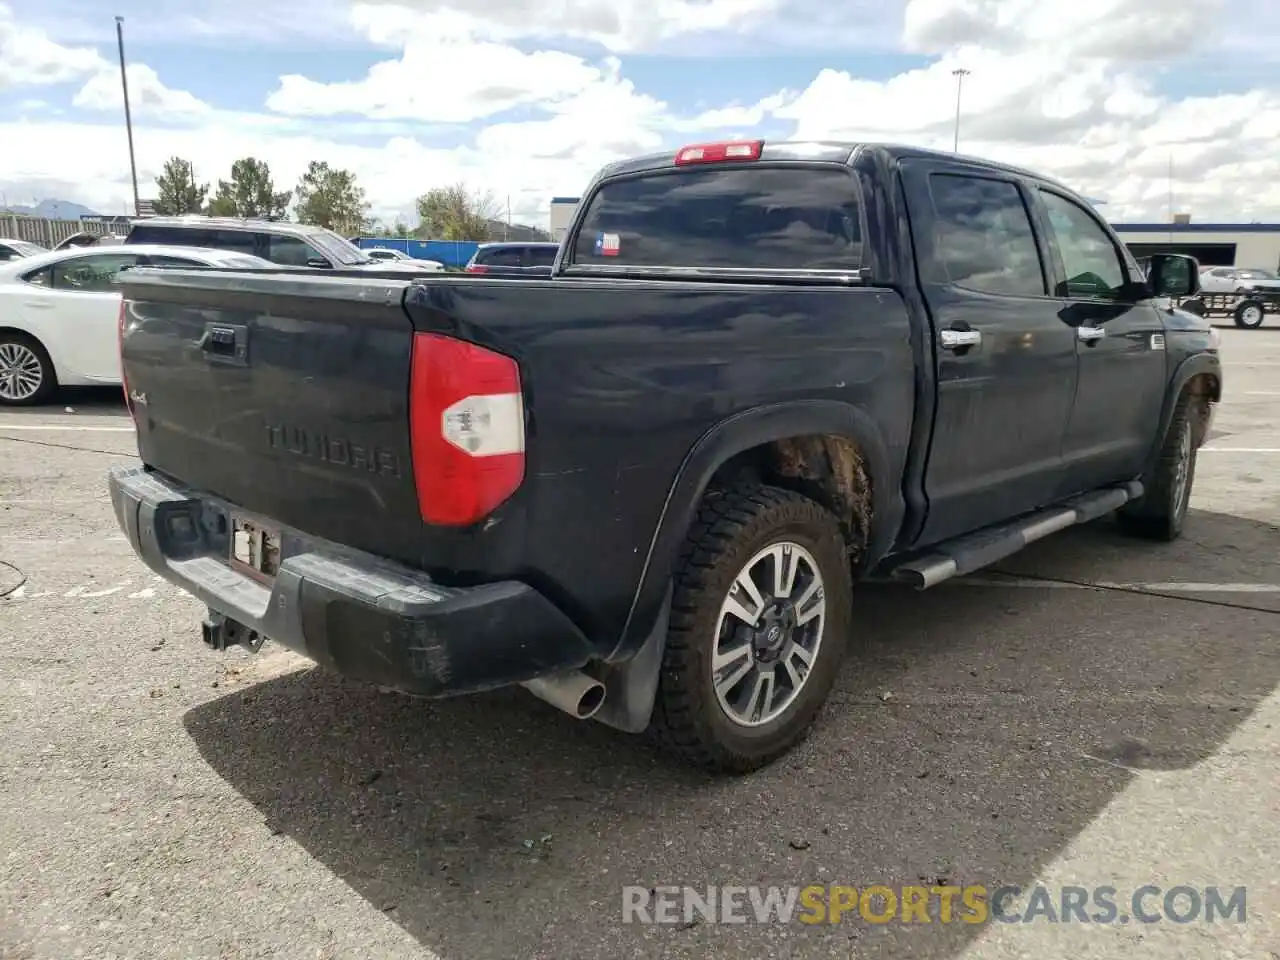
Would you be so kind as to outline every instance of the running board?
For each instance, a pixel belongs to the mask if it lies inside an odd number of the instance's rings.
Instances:
[[[1016,553],[1031,543],[1068,527],[1095,520],[1140,497],[1144,491],[1141,482],[1133,481],[1121,486],[1106,488],[1076,497],[1004,524],[986,528],[936,545],[925,554],[892,567],[887,573],[888,579],[909,584],[919,590],[927,589],[952,577],[971,573]]]

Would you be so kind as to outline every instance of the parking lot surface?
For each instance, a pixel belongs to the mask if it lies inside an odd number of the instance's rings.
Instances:
[[[1055,536],[981,574],[919,594],[879,585],[860,588],[854,653],[815,732],[799,751],[754,777],[719,780],[682,769],[640,740],[562,715],[521,691],[426,703],[348,683],[269,643],[260,654],[210,652],[199,642],[200,605],[150,575],[118,532],[104,486],[106,467],[135,459],[130,422],[113,391],[72,395],[51,408],[0,411],[0,666],[0,956],[19,958],[547,958],[1112,957],[1280,958],[1280,891],[1273,859],[1280,846],[1280,330],[1223,331],[1227,395],[1200,461],[1184,539],[1170,546],[1125,539],[1106,521]],[[1015,885],[1084,886],[1247,887],[1245,923],[870,923],[852,915],[840,924],[623,924],[622,887],[632,885]]]

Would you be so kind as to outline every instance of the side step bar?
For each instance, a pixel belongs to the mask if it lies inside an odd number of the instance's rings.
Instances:
[[[974,532],[936,545],[925,554],[892,567],[886,572],[889,580],[910,584],[921,591],[953,577],[971,573],[1016,553],[1035,541],[1071,526],[1095,520],[1142,496],[1144,486],[1136,480],[1121,486],[1106,488],[1076,497],[1057,505],[1029,514],[1014,521]]]

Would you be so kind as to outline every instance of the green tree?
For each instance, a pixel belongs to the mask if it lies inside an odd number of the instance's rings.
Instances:
[[[434,188],[417,198],[416,205],[420,221],[419,236],[429,239],[467,241],[488,239],[489,221],[493,219],[496,205],[491,195],[471,192],[464,184],[456,184],[448,187]]]
[[[296,199],[295,216],[301,222],[327,227],[345,235],[362,231],[368,224],[367,212],[370,205],[365,201],[365,191],[357,185],[354,173],[348,170],[331,168],[325,161],[311,161],[306,172],[299,180],[294,195]]]
[[[157,196],[154,204],[155,212],[161,215],[177,215],[200,213],[209,190],[209,184],[196,185],[192,163],[175,155],[166,162],[161,176],[156,178]]]
[[[265,162],[249,156],[232,164],[230,181],[219,180],[216,193],[209,203],[207,211],[210,215],[223,216],[234,216],[247,218],[264,217],[283,218],[292,196],[292,191],[276,192],[270,174],[269,167]]]

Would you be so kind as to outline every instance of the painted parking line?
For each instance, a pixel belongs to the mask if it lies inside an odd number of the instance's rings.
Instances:
[[[1092,589],[1173,593],[1214,593],[1267,594],[1280,593],[1280,584],[1252,583],[1237,582],[1233,583],[1193,582],[1147,582],[1071,581],[1009,577],[985,577],[974,575],[965,577],[957,577],[947,581],[943,585],[979,587],[1003,587],[1018,588],[1086,590]]]
[[[1216,447],[1209,446],[1200,448],[1200,453],[1223,453],[1246,454],[1273,454],[1280,453],[1280,447]]]
[[[22,424],[0,424],[0,430],[7,431],[53,431],[76,432],[123,432],[132,433],[136,431],[134,426],[125,426],[50,424],[36,424],[24,423]]]

